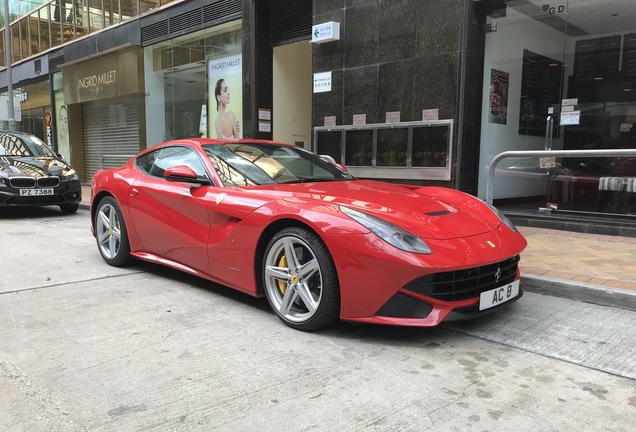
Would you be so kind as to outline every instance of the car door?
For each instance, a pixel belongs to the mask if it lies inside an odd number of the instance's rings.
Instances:
[[[168,168],[179,165],[188,166],[200,176],[210,178],[197,152],[192,148],[185,146],[168,146],[142,156],[135,163],[142,173],[131,187],[129,205],[131,220],[143,246],[143,251],[209,274],[207,246],[210,229],[210,217],[208,205],[211,198],[211,187],[184,182],[167,181],[163,176],[163,172]]]

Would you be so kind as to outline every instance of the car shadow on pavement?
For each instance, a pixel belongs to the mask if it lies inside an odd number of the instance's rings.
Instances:
[[[58,206],[25,206],[23,207],[0,207],[0,220],[5,219],[9,220],[12,219],[32,219],[58,217],[65,218],[82,217],[86,217],[86,211],[81,209],[76,213],[63,213]]]
[[[424,348],[438,348],[443,345],[452,346],[455,340],[464,337],[460,328],[466,326],[484,325],[484,321],[494,320],[493,325],[499,320],[506,320],[505,316],[515,312],[510,309],[516,305],[512,304],[483,317],[451,324],[452,326],[443,324],[437,327],[411,327],[382,325],[340,321],[310,333],[316,338],[352,340],[384,346],[396,345],[403,346],[416,346]],[[266,299],[253,297],[224,285],[187,273],[157,264],[137,260],[130,268],[153,275],[187,285],[191,288],[201,290],[215,296],[220,296],[224,299],[239,303],[253,310],[251,313],[264,315],[276,321],[276,325],[280,325],[283,331],[288,331],[291,338],[298,331],[285,326],[270,308]],[[251,315],[244,318],[251,319]]]

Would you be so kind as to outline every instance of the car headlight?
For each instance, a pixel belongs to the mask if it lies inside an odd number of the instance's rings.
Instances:
[[[72,169],[65,175],[61,176],[61,180],[64,181],[66,181],[75,180],[79,178],[75,170],[73,169]]]
[[[418,237],[402,229],[379,218],[347,207],[339,207],[342,212],[371,231],[383,240],[393,246],[404,251],[422,254],[433,254],[428,245]]]
[[[499,218],[500,220],[514,232],[517,233],[518,231],[516,227],[501,211],[496,208],[491,204],[485,201],[483,201]]]

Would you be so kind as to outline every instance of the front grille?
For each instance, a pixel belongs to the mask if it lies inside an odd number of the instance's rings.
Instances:
[[[39,187],[56,187],[60,184],[60,180],[59,177],[55,177],[51,176],[52,177],[41,177],[37,179],[37,183]]]
[[[414,280],[404,287],[407,290],[443,301],[458,301],[476,298],[483,292],[509,284],[515,280],[520,256],[516,256],[501,262],[480,267],[440,273],[431,274]]]
[[[12,187],[21,188],[31,188],[36,186],[36,181],[34,178],[30,177],[11,177],[9,180],[10,184]]]
[[[40,187],[57,187],[60,183],[60,177],[50,176],[48,177],[41,177],[36,179],[31,177],[11,177],[9,180],[11,186],[17,188],[32,188],[37,186]]]

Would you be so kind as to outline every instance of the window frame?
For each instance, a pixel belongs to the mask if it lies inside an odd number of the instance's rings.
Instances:
[[[347,125],[315,127],[313,134],[313,151],[318,154],[327,154],[335,159],[337,163],[343,164],[352,175],[361,178],[372,178],[418,180],[437,180],[450,181],[453,156],[453,118],[444,120],[391,123],[381,123],[362,125]],[[445,127],[447,131],[446,136],[446,166],[414,166],[412,162],[413,152],[414,129],[430,127],[435,128]],[[402,166],[382,166],[378,164],[378,131],[395,130],[404,130],[408,131],[406,145],[406,164]],[[369,129],[373,132],[371,165],[367,166],[351,165],[344,163],[347,159],[347,133]],[[335,132],[340,132],[340,141],[334,147],[333,143],[325,144],[332,148],[337,148],[341,154],[334,154],[321,152],[320,145],[320,134],[325,133],[333,134]]]

